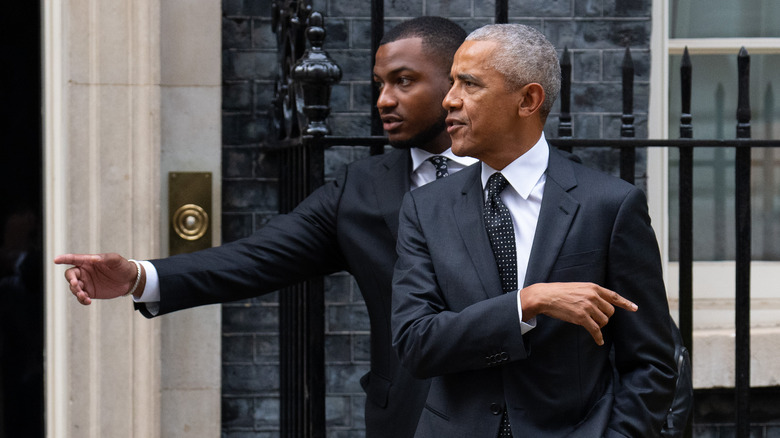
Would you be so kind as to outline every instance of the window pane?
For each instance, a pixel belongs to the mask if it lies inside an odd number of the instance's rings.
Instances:
[[[703,148],[694,150],[694,260],[733,260],[735,251],[734,210],[734,148]],[[693,68],[692,103],[691,107],[695,138],[731,139],[736,137],[737,75],[737,55],[700,55],[691,57]],[[780,147],[752,150],[752,252],[754,260],[780,260]],[[752,135],[754,139],[780,139],[780,112],[778,106],[778,78],[775,73],[780,69],[780,55],[751,55],[751,87]],[[671,151],[669,164],[670,178],[670,258],[675,261],[678,257],[679,222],[678,211],[678,177],[679,161],[677,151]],[[681,106],[679,71],[681,56],[671,56],[670,61],[670,133],[678,130]]]
[[[780,37],[780,0],[670,0],[670,30],[672,38],[746,37]]]

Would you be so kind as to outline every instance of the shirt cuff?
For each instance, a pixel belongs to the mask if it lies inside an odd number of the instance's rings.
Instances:
[[[529,320],[530,321],[524,322],[522,319],[522,314],[521,295],[519,290],[517,296],[517,305],[520,325],[521,331],[521,335],[526,333],[536,327],[536,318],[534,317]]]
[[[142,294],[140,298],[133,297],[133,301],[140,303],[156,303],[160,301],[160,296],[159,279],[158,274],[153,264],[148,261],[138,261],[144,268],[146,276],[146,283]]]

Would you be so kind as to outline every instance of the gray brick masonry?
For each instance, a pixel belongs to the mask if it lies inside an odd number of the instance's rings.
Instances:
[[[271,0],[222,0],[223,104],[222,108],[223,152],[223,237],[226,242],[245,236],[259,228],[277,212],[277,170],[273,155],[266,146],[276,61],[275,35],[271,31]],[[637,73],[635,107],[638,137],[645,136],[649,85],[651,0],[510,0],[509,21],[532,25],[543,31],[562,52],[565,45],[573,53],[573,123],[575,137],[617,138],[620,130],[620,66],[626,45],[630,46]],[[222,437],[226,438],[277,437],[279,433],[278,354],[276,293],[268,296],[223,305]],[[328,438],[363,438],[363,394],[358,381],[369,365],[368,317],[355,281],[341,272],[326,278],[326,373]],[[319,0],[313,6],[325,15],[327,34],[325,48],[343,69],[343,79],[332,92],[330,127],[336,135],[368,135],[371,105],[370,42],[370,1]],[[469,31],[493,21],[494,2],[490,0],[394,0],[385,2],[386,27],[419,15],[446,15]],[[344,164],[369,154],[366,148],[341,147],[326,151],[326,177],[330,177]],[[617,174],[617,158],[613,150],[579,152],[586,163]],[[557,105],[545,131],[549,137],[557,136]],[[645,175],[643,154],[636,172],[640,184]],[[776,428],[770,433],[765,436],[779,436]]]

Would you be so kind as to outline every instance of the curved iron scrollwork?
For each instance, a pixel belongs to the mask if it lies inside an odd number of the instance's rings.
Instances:
[[[271,138],[278,140],[298,139],[301,135],[322,136],[330,133],[326,121],[330,109],[329,103],[332,86],[341,79],[341,70],[322,48],[325,37],[324,20],[322,14],[313,10],[308,1],[283,0],[274,2],[272,6],[273,27],[277,40],[278,69],[274,95],[271,125]],[[310,41],[310,49],[306,49],[306,40]]]
[[[291,69],[294,64],[303,54],[305,47],[305,39],[303,26],[311,10],[311,6],[302,2],[286,0],[272,2],[272,27],[277,39],[277,73],[271,125],[271,138],[281,140],[299,137],[299,131],[297,117],[294,113],[294,87],[292,82]]]

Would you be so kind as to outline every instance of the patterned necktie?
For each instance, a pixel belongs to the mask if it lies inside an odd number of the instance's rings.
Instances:
[[[500,194],[509,183],[501,173],[496,172],[488,179],[488,196],[484,209],[484,217],[486,228],[499,272],[502,288],[505,293],[518,289],[517,274],[515,240],[513,225],[509,210],[500,198]],[[504,409],[498,434],[498,438],[513,438],[507,412]]]
[[[507,412],[508,411],[504,410],[498,434],[498,438],[513,438],[509,421]]]
[[[503,292],[510,292],[518,289],[517,268],[515,240],[513,225],[509,210],[501,200],[500,194],[509,183],[501,173],[496,172],[488,179],[488,197],[484,209],[484,217],[486,228],[499,271]]]
[[[448,158],[440,155],[436,155],[427,159],[434,165],[436,172],[436,179],[440,179],[449,175],[447,166]]]

